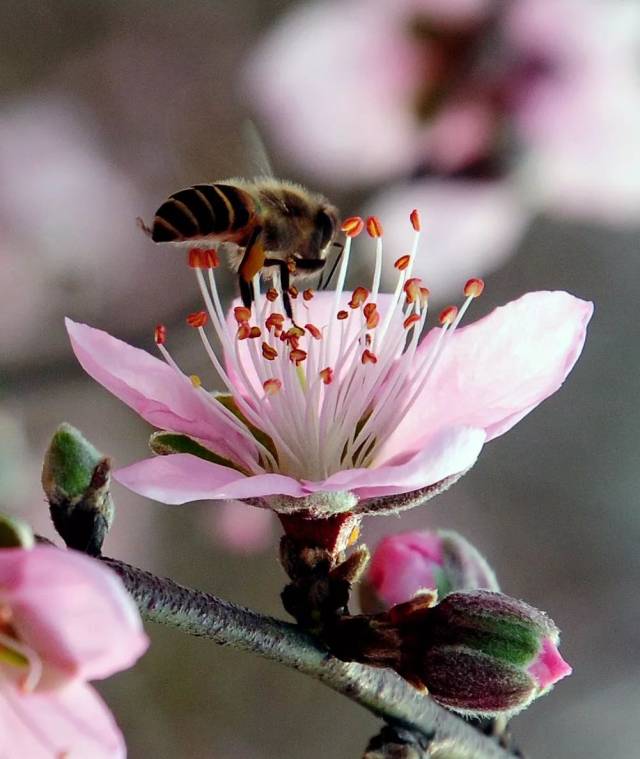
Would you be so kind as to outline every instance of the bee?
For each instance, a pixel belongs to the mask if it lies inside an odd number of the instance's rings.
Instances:
[[[324,274],[331,245],[341,246],[335,239],[339,231],[338,211],[324,196],[311,192],[295,183],[270,177],[261,177],[253,180],[237,178],[206,184],[197,184],[172,194],[156,211],[151,228],[143,227],[155,243],[198,243],[205,241],[216,243],[219,250],[226,254],[233,269],[237,272],[241,297],[244,305],[249,308],[255,299],[253,277],[260,272],[271,278],[278,271],[285,313],[293,320],[290,293],[292,284],[302,279]],[[334,269],[325,281],[325,286],[333,274]]]

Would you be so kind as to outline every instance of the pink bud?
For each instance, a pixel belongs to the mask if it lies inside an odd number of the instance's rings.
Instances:
[[[562,657],[559,652],[557,646],[549,636],[543,640],[541,649],[536,659],[529,667],[528,672],[535,681],[537,681],[539,688],[543,691],[547,689],[560,680],[572,673],[572,668]]]

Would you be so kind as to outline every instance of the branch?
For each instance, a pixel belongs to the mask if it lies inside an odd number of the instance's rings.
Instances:
[[[451,759],[506,759],[513,756],[459,718],[436,704],[390,670],[383,670],[356,663],[345,663],[332,656],[311,636],[295,625],[236,606],[207,593],[183,587],[169,579],[159,577],[115,559],[103,557],[103,561],[118,574],[137,603],[144,619],[177,628],[189,634],[210,639],[217,643],[252,652],[312,676],[331,688],[363,706],[380,718],[426,736],[433,756]]]

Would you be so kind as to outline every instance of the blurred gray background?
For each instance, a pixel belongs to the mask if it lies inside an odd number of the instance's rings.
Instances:
[[[148,427],[82,372],[68,347],[61,318],[66,314],[110,331],[151,351],[154,324],[161,320],[185,339],[175,353],[185,367],[204,362],[194,338],[181,325],[184,313],[199,306],[194,281],[170,252],[156,250],[135,228],[135,216],[149,217],[164,197],[181,186],[244,172],[245,158],[238,127],[253,110],[239,77],[249,50],[289,4],[273,0],[146,2],[7,0],[0,8],[0,453],[1,507],[24,515],[38,531],[52,536],[39,486],[40,461],[49,436],[62,419],[77,426],[120,465],[146,456]],[[563,388],[513,430],[485,448],[476,467],[447,494],[400,518],[369,518],[362,538],[371,545],[387,532],[438,525],[457,529],[478,546],[494,566],[505,591],[548,611],[563,631],[563,652],[575,674],[513,721],[514,734],[530,757],[634,758],[639,744],[640,564],[638,393],[640,329],[637,311],[640,258],[638,230],[606,228],[589,221],[556,221],[538,214],[509,262],[487,279],[487,288],[471,319],[531,289],[565,289],[597,304],[584,354]],[[159,627],[148,627],[153,645],[138,666],[99,685],[121,725],[133,758],[293,759],[359,756],[379,725],[368,713],[307,678],[258,659]],[[213,503],[171,507],[145,501],[115,484],[118,516],[106,553],[270,614],[283,615],[278,599],[285,577],[276,560],[277,526],[269,527],[253,549],[230,550]],[[358,211],[367,193],[345,186],[331,192],[347,216]],[[277,171],[304,181],[305,171],[274,155]],[[234,281],[228,276],[228,298],[234,295]]]

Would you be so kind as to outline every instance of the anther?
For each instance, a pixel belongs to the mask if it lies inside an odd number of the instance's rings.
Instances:
[[[297,348],[292,350],[289,356],[291,361],[297,366],[307,358],[307,352],[303,350]]]
[[[314,325],[309,323],[305,325],[305,329],[311,334],[314,339],[319,340],[321,339],[322,335],[321,331]]]
[[[421,231],[421,220],[419,212],[416,208],[410,213],[410,220],[413,227],[415,231]]]
[[[166,326],[162,324],[158,324],[155,328],[154,335],[154,340],[156,344],[160,345],[164,345],[166,340],[167,331]]]
[[[383,233],[383,228],[381,222],[379,218],[375,216],[371,216],[367,218],[366,224],[366,228],[368,233],[371,237],[376,238],[382,237]]]
[[[188,252],[188,265],[192,268],[203,268],[207,269],[211,268],[215,268],[219,265],[219,261],[216,250],[214,249],[191,248]]]
[[[439,316],[439,321],[441,325],[450,325],[455,319],[458,313],[458,308],[452,305],[447,307],[442,310]]]
[[[278,392],[281,388],[281,381],[275,378],[264,380],[263,384],[263,388],[267,396],[273,395]]]
[[[343,320],[347,319],[349,314],[346,310],[339,310],[336,316],[338,320]]]
[[[324,384],[326,385],[330,384],[333,380],[334,373],[332,368],[327,367],[319,372],[319,376],[320,376]]]
[[[425,287],[420,287],[420,301],[421,307],[425,307],[428,303],[428,301],[430,294],[430,290]]]
[[[348,304],[350,308],[355,309],[365,303],[369,295],[369,291],[364,287],[358,286],[353,291],[351,299]]]
[[[262,346],[262,354],[265,359],[270,360],[274,360],[279,355],[276,349],[265,342],[263,342],[261,348]]]
[[[484,289],[484,281],[479,278],[472,278],[467,281],[464,288],[464,295],[467,297],[475,298],[479,297],[482,293]]]
[[[356,216],[350,217],[344,220],[341,226],[341,231],[345,233],[349,237],[356,237],[361,233],[364,227],[364,223],[361,217]]]
[[[193,387],[197,389],[198,388],[202,386],[202,381],[201,379],[198,375],[194,374],[189,376],[189,378]]]
[[[278,297],[278,293],[276,289],[274,288],[270,288],[266,291],[265,295],[268,301],[272,302],[276,301]]]
[[[305,289],[303,292],[303,299],[306,301],[310,301],[314,296],[314,292],[310,289]]]
[[[293,325],[287,332],[287,337],[290,338],[294,337],[299,338],[304,336],[305,330],[301,327],[297,325]]]
[[[251,329],[248,323],[244,322],[240,324],[236,333],[237,340],[243,340],[248,339],[251,335]]]
[[[284,316],[275,312],[270,314],[268,318],[265,321],[265,325],[268,331],[273,331],[278,335],[282,329],[284,322]]]
[[[299,292],[298,288],[292,285],[288,288],[288,292],[291,298],[296,299],[298,296]]]
[[[377,310],[377,305],[374,303],[367,303],[364,307],[363,311],[366,321],[368,329],[372,329],[379,325],[380,318],[379,314]]]
[[[202,310],[189,314],[186,319],[186,323],[190,326],[194,328],[198,328],[203,327],[207,324],[208,320],[208,315],[206,311]]]
[[[256,326],[254,326],[250,328],[249,338],[253,339],[258,338],[262,335],[260,328]]]
[[[249,321],[251,317],[251,312],[249,308],[242,306],[235,306],[234,309],[234,317],[237,323],[241,324],[245,323]]]
[[[361,361],[363,365],[369,363],[374,364],[378,361],[377,357],[374,353],[367,349],[365,349],[361,356]]]
[[[406,295],[406,300],[409,305],[413,303],[420,298],[420,278],[411,278],[405,283],[404,287],[404,291]]]
[[[394,264],[395,268],[401,271],[403,271],[407,269],[410,262],[411,257],[409,254],[405,254],[397,259]]]
[[[413,313],[404,320],[403,325],[405,329],[409,329],[411,326],[420,321],[420,317],[417,313]]]

